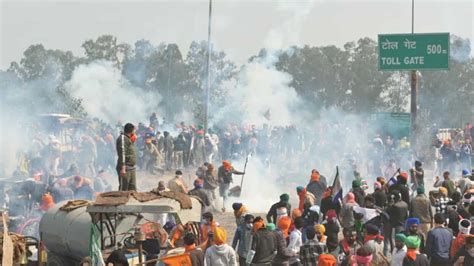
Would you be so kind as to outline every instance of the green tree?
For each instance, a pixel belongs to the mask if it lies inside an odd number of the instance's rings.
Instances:
[[[130,44],[122,43],[118,43],[117,38],[111,35],[103,35],[94,40],[88,40],[82,44],[83,49],[84,48],[86,56],[86,61],[89,62],[96,60],[105,60],[113,62],[117,67],[121,68],[124,60],[128,57],[131,50]]]

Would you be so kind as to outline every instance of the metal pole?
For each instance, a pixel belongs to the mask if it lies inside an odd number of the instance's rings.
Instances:
[[[411,73],[411,102],[410,106],[411,112],[411,145],[412,149],[416,152],[416,134],[417,126],[416,122],[417,118],[417,75],[416,70],[412,70]],[[414,34],[414,23],[415,13],[414,4],[414,0],[412,0],[412,34]]]
[[[209,0],[209,9],[208,30],[208,48],[207,69],[207,80],[206,84],[205,101],[205,108],[204,113],[205,111],[204,122],[204,131],[207,132],[208,130],[208,124],[209,108],[210,88],[210,72],[211,50],[211,29],[212,9],[212,0]]]

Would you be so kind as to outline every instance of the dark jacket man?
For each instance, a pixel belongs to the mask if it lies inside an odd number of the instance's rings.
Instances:
[[[128,123],[124,127],[124,131],[118,138],[116,142],[116,149],[118,158],[116,168],[119,178],[119,190],[123,191],[132,190],[136,190],[136,178],[135,171],[137,159],[134,142],[135,142],[136,137],[134,133],[135,129],[133,124]]]

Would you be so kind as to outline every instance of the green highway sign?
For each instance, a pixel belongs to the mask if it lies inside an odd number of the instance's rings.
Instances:
[[[431,33],[427,34],[382,34],[378,35],[379,65],[379,70],[422,70],[449,69],[449,33]]]

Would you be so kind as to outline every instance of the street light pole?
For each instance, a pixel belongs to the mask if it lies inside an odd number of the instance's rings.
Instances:
[[[412,149],[416,152],[416,146],[417,116],[417,96],[418,92],[417,81],[417,71],[412,69],[411,74],[411,102],[410,106],[411,116],[411,141],[410,139]],[[414,34],[414,21],[415,17],[414,0],[412,0],[412,34]]]
[[[210,67],[212,47],[211,46],[211,30],[212,8],[212,0],[209,0],[209,9],[208,30],[208,47],[207,51],[208,56],[207,61],[207,79],[205,93],[205,100],[204,121],[204,130],[207,134],[208,128],[209,106],[210,92]]]

